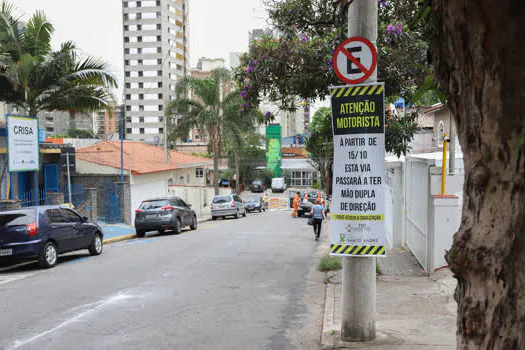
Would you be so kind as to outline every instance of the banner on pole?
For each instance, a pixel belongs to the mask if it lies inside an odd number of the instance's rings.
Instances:
[[[39,136],[38,119],[30,117],[23,117],[7,115],[7,140],[8,162],[8,172],[34,171],[39,171]]]
[[[373,84],[354,85],[331,88],[332,121],[334,138],[333,194],[330,254],[344,256],[386,256],[387,241],[385,230],[385,198],[383,189],[385,153],[384,87],[384,83],[371,83]]]

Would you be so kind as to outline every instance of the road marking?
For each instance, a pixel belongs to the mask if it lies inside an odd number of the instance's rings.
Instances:
[[[35,264],[35,261],[27,261],[29,262],[25,262],[17,264],[2,268],[0,268],[0,272],[7,272],[21,267],[33,264]]]
[[[10,275],[6,276],[0,276],[0,285],[12,282],[19,280],[35,275],[35,273],[29,273],[27,274]]]
[[[45,331],[25,340],[15,340],[14,345],[8,349],[16,349],[27,344],[52,333],[73,323],[78,320],[104,307],[111,304],[115,304],[124,300],[132,298],[132,296],[124,293],[120,293],[116,295],[100,301],[96,303],[87,305],[95,305],[94,307],[75,316],[46,331]]]

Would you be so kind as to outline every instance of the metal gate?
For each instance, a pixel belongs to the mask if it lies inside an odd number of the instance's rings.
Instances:
[[[108,223],[116,223],[121,222],[121,199],[120,186],[116,184],[110,180],[106,180],[104,184],[104,220]]]
[[[429,187],[429,168],[427,163],[407,158],[405,168],[405,208],[406,212],[405,219],[406,244],[422,266],[426,271],[427,265],[427,251],[428,229],[428,210],[430,190]]]

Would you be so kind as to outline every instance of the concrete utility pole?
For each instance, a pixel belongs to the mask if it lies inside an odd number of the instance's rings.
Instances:
[[[376,287],[376,257],[343,257],[342,303],[343,303],[341,336],[343,341],[363,342],[375,339]],[[360,36],[366,38],[376,46],[377,36],[378,0],[358,0],[351,4],[348,11],[348,37]],[[377,82],[377,68],[366,83]]]

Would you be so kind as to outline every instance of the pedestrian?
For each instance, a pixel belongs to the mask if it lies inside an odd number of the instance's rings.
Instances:
[[[316,241],[318,241],[320,237],[322,224],[323,220],[326,221],[326,216],[324,208],[318,199],[316,199],[310,213],[313,219],[313,226],[315,238]]]
[[[300,198],[300,193],[298,192],[296,192],[296,194],[293,200],[293,206],[292,217],[294,217],[294,218],[298,216],[298,210],[301,199]]]
[[[263,197],[264,205],[265,210],[268,210],[269,206],[269,198],[268,193],[265,193]]]

